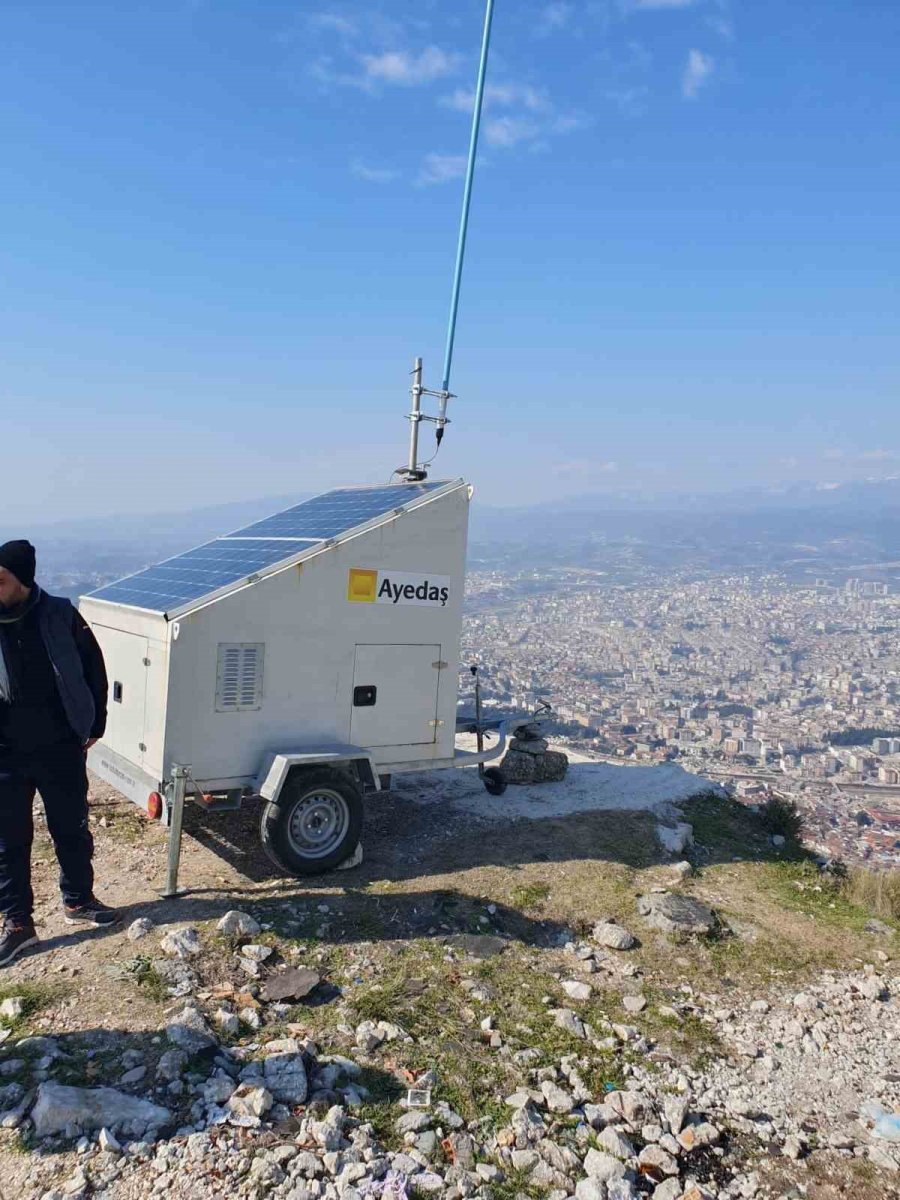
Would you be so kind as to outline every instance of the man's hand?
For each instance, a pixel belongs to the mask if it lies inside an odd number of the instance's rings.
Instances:
[[[90,738],[84,745],[83,749],[85,754],[101,739],[97,738]]]

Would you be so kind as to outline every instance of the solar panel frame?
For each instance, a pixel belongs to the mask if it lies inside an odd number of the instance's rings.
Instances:
[[[327,540],[398,507],[394,502],[399,486],[408,495],[401,506],[408,505],[413,499],[428,495],[442,484],[418,483],[403,485],[391,485],[380,488],[341,488],[321,495],[254,523],[232,534],[225,535],[227,539],[252,536],[267,537],[310,537],[316,540]]]
[[[349,537],[378,526],[402,512],[411,511],[465,485],[461,479],[423,484],[406,484],[380,488],[362,487],[336,489],[209,542],[104,586],[84,598],[99,602],[125,606],[171,620],[298,563]],[[285,535],[266,537],[252,531],[322,501],[337,496],[348,497],[345,507],[349,517],[362,518],[329,536],[313,538],[309,535]],[[350,500],[374,499],[374,492],[399,502],[387,508],[379,501],[379,511],[367,517],[359,503],[354,507]],[[232,565],[227,579],[222,576],[224,562],[232,561],[239,545],[242,565],[251,568],[236,575]],[[193,587],[188,593],[182,570],[173,565],[192,561],[195,574]],[[215,564],[218,560],[220,569],[217,577]],[[203,583],[203,590],[197,590],[197,583]]]

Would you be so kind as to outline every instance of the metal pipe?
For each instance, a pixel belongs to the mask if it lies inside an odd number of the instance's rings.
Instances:
[[[421,419],[421,408],[423,361],[421,357],[414,359],[413,382],[411,389],[412,401],[412,411],[409,416],[410,424],[410,438],[408,472],[410,478],[416,478],[419,472],[418,461],[418,445],[419,427]]]
[[[475,696],[476,718],[476,739],[477,751],[480,756],[484,752],[484,734],[482,722],[482,707],[480,681],[477,667],[472,667],[472,671],[475,677]],[[478,767],[479,775],[483,777],[484,771],[483,763],[480,761]]]
[[[176,765],[172,767],[172,796],[169,815],[168,852],[166,886],[162,896],[169,898],[178,895],[178,875],[181,851],[183,818],[187,778],[189,774],[189,768]]]
[[[439,410],[439,421],[445,420],[453,354],[469,216],[487,68],[494,4],[494,0],[487,0],[481,54],[478,74],[460,228],[450,310],[450,316],[446,346]]]

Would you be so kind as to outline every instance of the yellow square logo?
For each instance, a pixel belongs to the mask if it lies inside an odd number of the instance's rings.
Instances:
[[[377,580],[378,572],[374,570],[356,569],[350,569],[349,576],[347,599],[352,602],[374,603],[376,599]]]

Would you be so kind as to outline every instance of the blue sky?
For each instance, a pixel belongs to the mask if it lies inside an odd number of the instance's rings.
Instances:
[[[438,386],[483,3],[479,0],[322,4],[243,0],[9,0],[0,18],[0,341],[0,458],[6,521],[176,508],[385,478],[404,458],[407,373],[414,355],[424,355],[428,383]],[[754,0],[497,0],[489,89],[452,388],[458,394],[438,473],[466,475],[493,504],[596,491],[687,489],[882,476],[900,471],[898,360],[900,8],[893,0]]]

